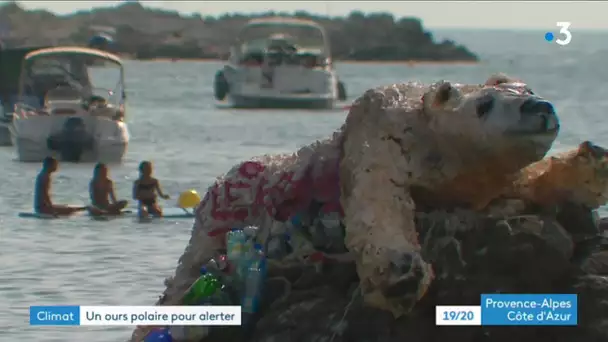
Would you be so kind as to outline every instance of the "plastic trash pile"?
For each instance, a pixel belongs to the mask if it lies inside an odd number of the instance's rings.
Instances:
[[[344,230],[339,209],[326,205],[315,203],[307,211],[291,217],[282,230],[271,232],[267,239],[263,239],[260,228],[251,226],[232,229],[225,234],[225,249],[216,251],[215,256],[201,268],[199,277],[182,296],[181,305],[240,305],[242,309],[242,325],[247,325],[258,311],[266,277],[267,259],[282,260],[292,257],[306,257],[318,260],[314,255],[320,256],[345,253],[344,238]],[[163,342],[194,341],[202,339],[208,335],[210,327],[202,326],[171,326],[151,330],[144,339],[145,342]]]

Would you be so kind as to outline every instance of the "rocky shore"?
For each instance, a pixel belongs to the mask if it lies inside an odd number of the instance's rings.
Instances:
[[[608,337],[608,268],[608,239],[600,233],[608,228],[608,220],[596,220],[593,210],[574,203],[568,203],[561,206],[557,214],[547,215],[538,213],[509,219],[495,219],[469,210],[418,212],[416,222],[420,238],[427,241],[422,248],[425,258],[433,262],[437,277],[425,296],[408,315],[395,319],[391,313],[364,305],[361,295],[355,262],[326,260],[321,268],[314,264],[286,267],[270,264],[261,311],[247,327],[215,327],[201,342],[239,341],[243,342],[314,341],[345,342],[349,341],[366,342],[428,342],[449,340],[491,342],[536,342],[540,341],[555,342],[588,341],[606,341]],[[480,296],[485,293],[572,293],[578,295],[578,325],[566,327],[546,326],[450,326],[436,327],[435,322],[435,305],[480,305]],[[459,222],[461,229],[452,234],[455,222]]]
[[[357,276],[354,263],[328,263],[320,274],[313,266],[271,270],[270,277],[277,277],[268,284],[266,306],[255,328],[251,331],[235,328],[217,329],[203,341],[243,341],[268,342],[292,340],[298,341],[419,342],[445,341],[449,340],[495,342],[537,342],[608,341],[608,303],[605,299],[608,294],[608,239],[601,237],[590,210],[571,204],[562,208],[556,218],[532,216],[525,219],[495,220],[468,211],[419,213],[417,225],[422,238],[428,234],[429,218],[443,218],[443,225],[434,219],[435,232],[425,249],[426,257],[433,261],[438,276],[427,294],[409,315],[395,320],[389,312],[371,308],[363,304],[359,295]],[[435,326],[435,305],[479,305],[481,293],[578,293],[578,327],[527,326],[497,327]],[[466,222],[471,229],[458,232],[447,245],[442,230],[457,220]]]
[[[478,61],[477,55],[451,41],[435,42],[431,33],[424,30],[421,20],[414,18],[395,19],[392,15],[383,13],[367,14],[355,12],[346,17],[326,17],[313,15],[302,11],[294,13],[278,13],[270,12],[257,15],[226,14],[219,17],[203,17],[198,13],[187,15],[174,12],[148,8],[137,2],[129,2],[115,7],[100,8],[60,16],[43,10],[31,11],[25,10],[15,3],[9,3],[0,7],[0,25],[5,34],[2,40],[5,47],[61,45],[85,45],[98,27],[108,27],[112,29],[115,42],[112,48],[115,52],[139,59],[171,58],[178,59],[212,59],[225,58],[238,31],[249,19],[280,15],[314,20],[325,27],[331,39],[334,59],[341,60],[374,61]]]

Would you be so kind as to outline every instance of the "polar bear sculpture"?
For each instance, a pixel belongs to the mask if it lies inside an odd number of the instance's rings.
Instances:
[[[362,291],[367,304],[391,311],[396,317],[407,313],[427,289],[433,278],[432,267],[422,258],[414,221],[414,211],[425,206],[453,206],[482,209],[499,196],[511,185],[523,168],[543,158],[549,150],[559,131],[559,123],[552,105],[535,94],[524,84],[501,76],[491,78],[483,85],[463,85],[443,81],[429,86],[416,83],[397,84],[370,90],[355,101],[341,130],[328,139],[303,148],[293,155],[264,156],[238,164],[212,185],[197,209],[195,223],[190,242],[180,259],[175,275],[166,281],[167,288],[158,305],[178,305],[182,294],[198,276],[200,268],[222,244],[222,233],[232,227],[252,224],[272,226],[307,208],[313,200],[337,209],[342,214],[346,229],[345,244],[355,258]],[[134,335],[134,340],[140,339],[145,332],[140,328]]]

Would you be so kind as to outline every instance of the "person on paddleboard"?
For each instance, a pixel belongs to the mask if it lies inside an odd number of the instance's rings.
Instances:
[[[78,206],[58,205],[52,203],[50,194],[51,182],[51,176],[58,168],[58,161],[54,158],[48,157],[43,160],[42,169],[36,179],[34,198],[34,208],[36,213],[41,214],[59,216],[68,216],[80,211],[87,210],[86,206],[76,207]]]
[[[158,179],[152,177],[153,166],[151,162],[147,161],[142,161],[139,166],[140,176],[134,183],[133,190],[133,198],[138,201],[138,214],[142,217],[146,217],[150,214],[158,217],[162,216],[162,210],[157,201],[157,194],[164,199],[169,199],[170,197],[162,192]]]
[[[127,206],[128,201],[124,200],[117,200],[114,191],[114,183],[108,176],[108,169],[106,165],[102,163],[98,163],[95,167],[92,179],[89,186],[89,193],[92,207],[91,213],[95,215],[119,215],[123,209]]]

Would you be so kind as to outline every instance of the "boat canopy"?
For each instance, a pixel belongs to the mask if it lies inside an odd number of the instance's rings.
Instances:
[[[104,59],[113,62],[117,64],[122,65],[121,59],[117,56],[113,54],[103,51],[95,49],[80,47],[51,47],[53,48],[48,48],[36,50],[29,53],[24,58],[26,62],[35,59],[42,57],[48,57],[67,56],[69,55],[74,56],[87,57],[91,57],[99,59]]]
[[[264,25],[262,26],[271,25],[281,25],[304,26],[308,26],[315,27],[320,30],[324,30],[322,26],[315,22],[311,20],[293,18],[285,17],[268,17],[264,18],[261,18],[249,20],[245,27],[251,26]]]
[[[119,57],[115,55],[101,50],[79,47],[52,47],[38,50],[28,53],[24,58],[21,74],[19,96],[22,101],[27,98],[31,105],[37,104],[42,105],[48,96],[56,93],[57,88],[64,94],[68,88],[73,94],[80,93],[82,98],[87,98],[98,93],[103,97],[116,103],[121,103],[124,98],[124,68]]]
[[[327,54],[329,50],[329,44],[326,33],[323,27],[314,21],[299,19],[279,17],[272,17],[270,18],[254,19],[249,21],[241,30],[237,38],[238,45],[242,45],[241,51],[246,50],[262,49],[272,42],[277,42],[281,40],[293,45],[300,50],[316,51],[322,54]]]
[[[7,113],[12,113],[14,106],[14,104],[17,99],[19,91],[19,85],[22,66],[25,56],[31,52],[45,48],[47,48],[46,47],[38,47],[28,47],[12,48],[0,50],[0,98],[5,108],[4,108]]]

